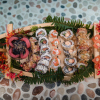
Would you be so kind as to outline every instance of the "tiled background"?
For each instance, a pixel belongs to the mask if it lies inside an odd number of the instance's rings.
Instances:
[[[55,16],[60,16],[58,17],[64,16],[66,21],[71,20],[69,19],[74,19],[78,20],[79,19],[85,23],[89,23],[93,24],[93,22],[98,22],[100,19],[100,0],[0,0],[0,34],[2,34],[6,32],[6,25],[10,23],[13,23],[14,27],[14,29],[19,28],[30,25],[36,24],[43,23],[43,21],[48,15]],[[60,82],[51,84],[42,83],[42,84],[31,85],[25,84],[22,82],[17,82],[13,83],[10,81],[3,78],[0,79],[0,100],[17,100],[19,99],[14,99],[12,98],[17,98],[20,94],[20,96],[19,100],[95,100],[100,100],[100,88],[98,83],[98,79],[94,79],[92,76],[92,78],[88,78],[81,82],[72,84],[71,86],[67,86],[63,84],[60,84]],[[33,95],[32,93],[33,89],[37,86],[41,86],[43,87],[43,91],[38,95]],[[18,89],[17,92],[15,92],[17,88]],[[53,96],[54,94],[54,98]]]

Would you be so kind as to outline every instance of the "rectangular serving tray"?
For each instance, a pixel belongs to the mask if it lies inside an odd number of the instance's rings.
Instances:
[[[25,31],[30,30],[30,28],[34,26],[42,27],[51,26],[55,26],[50,24],[53,24],[51,23],[44,23],[42,24],[38,24],[29,26],[23,27],[24,32]],[[11,59],[7,52],[8,48],[7,45],[5,49],[1,49],[0,47],[0,52],[5,52],[7,57],[8,57],[7,61],[9,62],[7,63],[10,68],[10,65]],[[13,30],[13,24],[8,24],[7,27],[8,32],[12,32]],[[33,77],[32,73],[28,72],[22,71],[24,76]],[[18,74],[21,70],[20,70],[13,68],[12,67],[11,71]],[[0,39],[5,38],[6,38],[7,34],[8,33],[5,33],[0,35]],[[64,80],[70,80],[71,76],[64,76]],[[94,48],[94,56],[97,56],[98,54],[97,50]],[[5,78],[9,79],[9,77],[7,77],[7,73],[5,73]],[[98,77],[95,73],[95,78],[99,78],[100,76]],[[94,36],[96,34],[95,31],[95,27],[94,30]],[[15,32],[18,32],[18,29],[16,29]],[[91,25],[90,27],[91,29],[93,25]],[[94,76],[94,72],[93,74],[90,76]],[[18,28],[21,29],[22,29],[22,28]],[[95,69],[95,71],[96,71],[96,70]]]

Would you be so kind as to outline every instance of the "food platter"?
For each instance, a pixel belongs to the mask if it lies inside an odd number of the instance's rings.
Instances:
[[[50,71],[50,68],[54,70],[55,71],[57,70],[56,67],[51,66],[53,59],[55,59],[56,56],[58,57],[56,58],[60,60],[60,65],[64,73],[64,67],[66,62],[64,61],[66,57],[65,54],[66,53],[68,49],[66,51],[65,48],[61,45],[64,43],[65,43],[66,39],[62,36],[61,35],[56,37],[57,40],[58,38],[59,43],[60,41],[59,45],[55,46],[52,45],[52,41],[56,40],[48,35],[46,37],[48,40],[48,46],[50,47],[51,51],[51,53],[50,51],[52,58],[52,62],[51,60],[48,66],[48,67]],[[42,23],[44,24],[40,24],[24,27],[23,30],[26,31],[30,29],[30,27],[35,26],[42,27],[40,28],[48,26],[54,26],[50,24],[53,24],[51,23]],[[7,63],[10,68],[11,66],[10,67],[11,59],[11,58],[9,54],[8,55],[9,48],[10,47],[6,46],[6,49],[0,49],[0,51],[6,52],[7,58],[8,58],[7,61],[8,61]],[[75,44],[74,47],[71,47],[71,51],[72,49],[76,50],[77,49],[77,45],[80,46],[76,43],[80,43],[75,40],[77,40],[75,36],[74,37],[73,35],[73,40]],[[22,71],[24,76],[33,77],[32,73],[26,71]],[[12,24],[8,24],[7,27],[8,32],[14,31],[13,30],[13,26]],[[65,75],[64,78],[64,80],[70,80],[70,79],[73,74],[73,73],[69,75]],[[92,40],[87,38],[86,42],[87,41],[88,42],[90,47],[89,48],[93,49],[92,46]],[[21,70],[13,68],[12,67],[11,71],[18,74]],[[61,53],[62,54],[58,55],[55,56],[53,52],[56,50],[59,50]],[[7,33],[3,33],[5,34],[0,35],[0,38],[5,38],[7,35]],[[27,61],[28,57],[27,59],[23,59],[19,61],[21,62],[23,62]],[[9,78],[7,75],[7,73],[5,73],[5,78]],[[81,31],[85,30],[85,31],[87,30],[81,28],[78,30],[83,30]],[[67,40],[67,41],[71,41],[72,39],[72,38],[68,39]],[[76,68],[77,70],[78,66],[76,66],[72,68]],[[75,56],[79,55],[77,54],[74,56],[78,59],[79,58]],[[14,30],[17,32],[18,30],[19,29]],[[72,57],[73,58],[73,56],[74,54],[70,56]],[[68,61],[71,60],[73,60],[71,59],[68,60]],[[84,33],[87,34],[87,32]],[[91,51],[92,50],[88,51],[91,52]],[[56,53],[58,51],[54,52]],[[89,57],[88,61],[90,59]],[[94,52],[95,54],[95,49]],[[82,36],[81,38],[83,38]],[[72,54],[72,50],[71,53]],[[66,60],[67,62],[67,58]],[[91,26],[92,28],[92,25]],[[66,43],[67,45],[67,42]],[[65,53],[64,51],[65,50]]]

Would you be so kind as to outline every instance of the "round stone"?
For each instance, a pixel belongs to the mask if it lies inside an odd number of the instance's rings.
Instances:
[[[65,16],[66,14],[65,13],[61,13],[61,16]]]
[[[61,82],[59,81],[57,81],[57,86],[60,86],[61,84]]]
[[[73,5],[74,8],[77,8],[77,2],[74,2]]]
[[[60,87],[62,88],[58,88],[57,91],[59,94],[64,95],[64,88]]]
[[[21,15],[17,15],[17,19],[19,20],[23,20],[23,17]]]
[[[15,82],[12,82],[11,86],[12,88],[16,88],[16,86]]]
[[[26,8],[29,8],[29,5],[26,5]]]
[[[94,6],[93,9],[93,11],[97,11],[98,10],[97,6]]]
[[[33,25],[37,24],[37,22],[33,22]]]
[[[20,3],[23,5],[24,5],[27,3],[25,2]]]
[[[79,8],[81,9],[82,8],[82,4],[79,4]]]
[[[62,4],[66,4],[67,2],[67,0],[62,0],[61,2]]]
[[[1,87],[0,90],[0,96],[2,96],[6,91],[4,87]]]
[[[43,13],[44,10],[42,9],[41,8],[40,13]]]
[[[86,6],[88,5],[88,2],[87,1],[83,1],[83,5]]]
[[[76,15],[72,15],[71,18],[75,20],[77,17]]]
[[[13,94],[13,100],[19,100],[21,93],[20,89],[16,89]]]
[[[57,2],[56,7],[58,8],[60,4],[60,2]]]
[[[7,1],[3,1],[3,3],[7,3]]]
[[[88,21],[87,24],[92,24],[92,22],[90,21]]]
[[[25,21],[23,23],[24,25],[28,25],[26,24],[29,22]]]
[[[83,0],[78,0],[78,2],[81,2]]]
[[[58,93],[57,96],[52,100],[60,100],[60,95]]]
[[[10,94],[12,94],[13,90],[12,88],[7,88],[7,92]]]
[[[30,94],[23,94],[24,99],[25,98],[29,98],[30,96]]]
[[[18,22],[18,25],[21,26],[21,22]]]
[[[42,0],[42,2],[46,3],[46,0]]]
[[[97,97],[93,100],[100,100],[100,97]]]
[[[71,5],[69,2],[66,6],[66,7],[70,7]]]
[[[40,100],[44,100],[43,96],[41,96]]]
[[[65,94],[62,98],[62,100],[68,100],[68,96],[66,95]]]
[[[33,97],[32,100],[38,100],[38,98],[37,97]]]
[[[96,94],[100,96],[100,88],[98,88],[95,90]]]
[[[100,20],[100,17],[97,17],[98,21]]]
[[[61,8],[65,8],[65,6],[63,5],[61,5]]]
[[[14,5],[14,9],[17,9],[17,5]]]
[[[82,13],[82,16],[85,17],[86,17],[86,13]]]
[[[39,23],[42,23],[42,20],[39,20]]]
[[[78,15],[79,18],[82,18],[82,15]]]
[[[7,93],[3,95],[3,98],[6,100],[12,100],[10,95],[8,95]]]
[[[52,89],[55,87],[55,83],[48,83],[44,82],[44,85],[47,87],[45,88]]]
[[[46,99],[47,100],[51,100],[48,96]]]
[[[51,8],[51,12],[54,13],[55,12],[55,8]]]
[[[50,91],[49,95],[52,99],[55,95],[55,90],[54,89]]]
[[[21,89],[23,90],[21,91],[28,92],[30,89],[30,85],[27,83],[25,83],[23,84]]]
[[[29,13],[29,17],[32,17],[34,15],[31,13]]]
[[[79,96],[77,94],[73,94],[70,98],[70,100],[80,100]]]
[[[77,89],[74,87],[70,89],[68,89],[65,91],[69,94],[72,93]]]
[[[70,8],[69,11],[70,12],[73,14],[76,14],[76,12],[74,8]]]
[[[95,94],[93,90],[87,89],[86,90],[87,95],[91,98],[94,98],[95,96]]]
[[[89,4],[88,9],[91,9],[93,7],[90,5]]]
[[[32,8],[34,6],[34,2],[29,2],[29,4]]]
[[[80,83],[78,86],[78,91],[77,89],[78,94],[82,94],[84,90],[84,86],[83,83]]]
[[[0,100],[3,100],[1,97]]]
[[[16,0],[14,2],[14,4],[16,4],[20,1]]]
[[[87,100],[87,96],[84,94],[82,95],[81,96],[81,100]]]
[[[57,16],[60,16],[60,13],[56,13]]]
[[[48,95],[48,91],[47,89],[44,93],[44,96],[47,96]]]
[[[89,86],[87,87],[94,88],[96,87],[96,83],[91,83],[87,85]],[[91,18],[91,20],[92,20],[92,19]]]

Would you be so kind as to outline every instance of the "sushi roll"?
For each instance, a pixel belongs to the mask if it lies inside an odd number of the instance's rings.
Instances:
[[[74,56],[74,58],[65,58],[64,60],[64,64],[67,66],[71,67],[75,67],[76,63],[77,65],[77,60]]]
[[[43,74],[44,74],[48,71],[48,67],[44,65],[40,64],[38,64],[35,69],[35,71],[37,71]]]
[[[69,41],[63,42],[62,45],[63,49],[68,50],[69,49],[73,49],[74,47],[74,41],[70,40]]]
[[[58,34],[59,33],[55,30],[51,30],[49,33],[49,36],[53,38],[57,38]]]
[[[90,55],[88,51],[86,50],[81,50],[78,55],[79,60],[80,59],[84,59],[82,60],[88,61],[90,59]]]
[[[60,55],[61,53],[62,52],[58,49],[54,48],[52,52],[53,55]]]
[[[49,53],[50,51],[50,47],[46,45],[45,45],[41,47],[40,52],[41,55],[45,53]]]
[[[45,59],[39,59],[41,60],[37,63],[39,64],[46,65],[44,66],[49,66],[49,60]]]
[[[40,46],[47,45],[48,45],[48,39],[46,37],[43,37],[39,38],[39,44]]]
[[[60,36],[66,40],[72,39],[74,35],[72,31],[69,29],[68,30],[61,32]]]
[[[59,41],[58,39],[55,39],[51,42],[52,46],[58,46],[60,42]]]
[[[46,54],[41,55],[41,59],[45,59],[49,61],[52,59],[51,55],[48,53],[44,53]]]
[[[58,59],[57,57],[53,59],[50,67],[53,67],[55,70],[56,71],[60,65],[60,59]]]
[[[47,33],[45,29],[40,28],[40,30],[39,28],[36,32],[36,36],[39,40],[40,37],[43,37],[47,36]]]
[[[74,49],[64,50],[64,54],[69,57],[74,57],[72,56],[76,57],[77,55],[77,49],[76,48],[72,48]]]
[[[65,75],[67,76],[71,76],[75,73],[76,69],[76,68],[71,67],[67,67],[65,66],[62,70]]]

